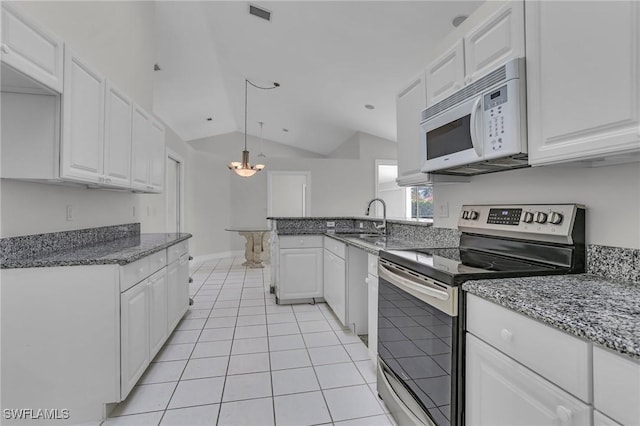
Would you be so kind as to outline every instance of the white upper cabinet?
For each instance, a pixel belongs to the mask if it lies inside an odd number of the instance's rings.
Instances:
[[[30,92],[29,83],[25,83],[25,79],[20,79],[18,75],[13,75],[11,70],[4,67],[5,64],[60,94],[63,90],[63,40],[47,31],[22,13],[13,5],[2,2],[2,17],[1,32],[2,38],[0,48],[3,66],[2,73],[11,73],[6,79],[3,75],[3,90],[10,90]]]
[[[63,106],[61,153],[61,177],[68,180],[92,183],[100,183],[104,181],[103,172],[104,132],[105,78],[80,58],[72,51],[68,47],[65,51],[65,68]]]
[[[427,82],[426,89],[427,103],[431,105],[443,99],[463,86],[465,77],[464,54],[463,40],[458,40],[456,43],[428,65],[426,72],[426,78]]]
[[[106,90],[105,117],[104,167],[105,183],[112,186],[127,188],[131,187],[131,161],[132,139],[132,120],[133,102],[127,95],[117,89],[111,82],[107,81]]]
[[[397,134],[398,154],[397,158],[398,166],[398,180],[400,184],[412,176],[421,175],[422,158],[420,136],[420,113],[426,106],[424,74],[421,74],[410,84],[397,95],[396,100],[397,128]]]
[[[465,83],[467,84],[483,76],[512,58],[525,56],[524,31],[524,6],[522,1],[514,1],[506,4],[496,11],[490,18],[470,31],[464,38],[465,65]]]
[[[504,2],[488,2],[482,11],[498,6],[485,19],[476,18],[476,24],[472,28],[470,23],[465,22],[469,29],[456,41],[435,58],[427,67],[426,80],[427,106],[432,105],[452,94],[456,91],[482,77],[488,72],[514,58],[525,56],[524,33],[524,6],[522,0]]]
[[[636,1],[597,1],[580,3],[579,12],[573,2],[544,2],[532,1],[526,3],[526,22],[529,160],[532,166],[580,160],[603,159],[613,155],[619,155],[618,161],[624,161],[622,156],[640,151],[640,4]]]
[[[165,171],[165,130],[163,125],[154,120],[151,120],[149,129],[150,153],[150,163],[149,167],[150,171],[150,176],[149,180],[152,187],[151,192],[162,192],[164,187]]]

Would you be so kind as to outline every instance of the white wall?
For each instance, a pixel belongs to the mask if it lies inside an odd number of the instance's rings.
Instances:
[[[633,163],[623,165],[594,168],[581,168],[566,166],[541,167],[509,171],[473,177],[470,183],[438,186],[434,187],[435,212],[439,212],[439,205],[449,203],[449,218],[434,218],[434,226],[456,228],[461,204],[518,203],[577,203],[586,205],[586,239],[589,244],[607,245],[640,249],[640,164]]]
[[[66,44],[77,52],[145,109],[151,112],[153,104],[153,83],[152,78],[154,59],[153,23],[154,19],[154,3],[142,1],[15,1],[26,13],[52,32],[63,38]]]
[[[191,146],[197,150],[210,153],[219,157],[227,159],[227,163],[231,161],[240,161],[242,151],[244,147],[244,134],[241,132],[232,132],[225,134],[194,140],[188,142]],[[260,152],[260,142],[258,138],[248,134],[247,141],[247,147],[250,152],[250,162],[253,164],[260,162],[268,162],[270,158],[279,157],[292,157],[325,158],[320,154],[267,140],[263,140],[263,152],[267,158],[258,158],[257,156]]]

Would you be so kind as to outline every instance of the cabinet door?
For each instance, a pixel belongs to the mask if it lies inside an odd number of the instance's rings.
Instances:
[[[188,261],[188,254],[184,254],[179,260],[171,263],[168,267],[168,332],[171,333],[187,310],[189,298],[188,273],[189,272]]]
[[[459,40],[449,49],[429,64],[426,71],[426,102],[428,107],[450,95],[454,92],[462,87],[464,83],[464,53],[463,40]]]
[[[132,170],[131,175],[133,188],[144,191],[152,189],[150,182],[150,156],[151,142],[150,144],[151,133],[150,129],[151,123],[151,119],[150,115],[137,105],[134,104],[132,126]]]
[[[426,98],[424,73],[417,78],[396,97],[397,133],[398,157],[397,155],[398,173],[399,179],[421,174],[424,147],[422,147],[420,127],[421,113],[426,106]]]
[[[280,275],[279,300],[319,297],[323,297],[323,277],[322,248],[303,248],[301,249],[280,249],[280,257],[279,261]]]
[[[324,252],[324,261],[325,259],[324,270],[325,274],[324,279],[325,287],[328,291],[329,295],[329,300],[325,299],[342,324],[346,326],[346,272],[345,261],[332,253],[325,249]]]
[[[377,336],[378,314],[378,277],[371,274],[369,274],[367,278],[368,292],[368,350],[371,360],[375,362],[377,361]]]
[[[131,99],[107,81],[106,89],[104,165],[105,183],[111,186],[122,187],[127,188],[131,186],[131,161],[132,127],[132,112],[133,104]]]
[[[163,125],[151,119],[149,130],[150,132],[149,138],[150,146],[150,185],[153,187],[152,192],[160,193],[164,190],[165,170],[165,130]]]
[[[105,87],[105,78],[83,61],[71,49],[65,48],[65,62],[63,108],[62,114],[63,118],[61,152],[61,177],[70,180],[92,183],[101,183],[103,179],[104,123]]]
[[[558,425],[587,425],[591,423],[590,414],[590,407],[520,364],[468,333],[466,340],[466,423],[472,425]]]
[[[469,32],[464,38],[465,68],[465,84],[468,84],[506,62],[510,59],[524,56],[525,52],[524,41],[524,4],[522,0],[508,2],[480,25]]]
[[[149,330],[150,360],[154,357],[165,342],[168,335],[167,294],[168,290],[167,285],[167,270],[163,268],[149,278],[149,299],[150,307]]]
[[[121,294],[121,399],[124,400],[130,391],[142,375],[150,361],[149,340],[149,311],[148,282],[145,280]]]
[[[2,40],[1,53],[2,62],[41,83],[59,93],[63,92],[63,40],[47,31],[23,14],[13,5],[2,1]]]
[[[526,22],[529,162],[534,165],[540,165],[570,161],[602,158],[613,155],[640,151],[640,3],[635,1],[594,1],[581,3],[580,11],[577,15],[574,2],[526,2]],[[571,30],[567,31],[567,22],[571,22]]]

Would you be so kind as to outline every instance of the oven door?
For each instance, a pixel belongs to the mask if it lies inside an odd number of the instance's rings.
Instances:
[[[421,123],[421,142],[425,148],[424,152],[425,158],[421,172],[429,172],[477,162],[483,159],[484,134],[483,125],[483,109],[482,105],[483,97],[479,95],[447,110]]]
[[[379,356],[378,379],[378,392],[393,415],[398,424],[463,425],[459,411],[462,407],[460,367],[462,357],[458,324],[458,288],[444,285],[414,273],[381,258],[379,266],[378,321],[378,352]]]

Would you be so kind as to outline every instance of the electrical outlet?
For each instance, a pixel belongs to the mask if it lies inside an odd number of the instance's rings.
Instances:
[[[329,228],[335,228],[335,221],[327,221],[326,223],[326,227]]]
[[[69,221],[73,221],[74,219],[74,212],[73,205],[67,205],[66,208],[66,220]]]
[[[444,202],[444,203],[439,204],[438,209],[438,217],[443,218],[448,218],[449,216],[449,209],[448,202]]]
[[[359,228],[362,229],[363,229],[364,225],[363,226],[363,222],[359,222]]]

